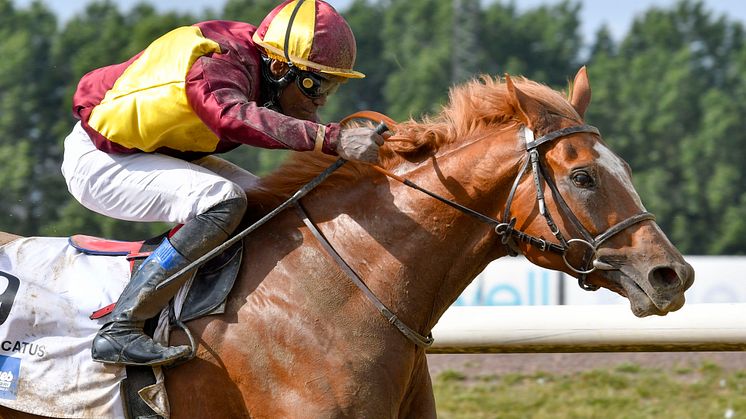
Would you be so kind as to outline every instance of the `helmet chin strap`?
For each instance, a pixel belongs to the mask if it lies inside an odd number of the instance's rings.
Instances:
[[[263,78],[268,86],[268,101],[263,105],[265,107],[282,112],[282,109],[279,100],[280,93],[291,83],[295,80],[298,74],[295,65],[294,67],[291,63],[287,72],[279,78],[274,76],[271,70],[272,59],[265,56],[263,56],[262,71]]]
[[[263,61],[262,72],[265,80],[269,83],[270,89],[269,96],[269,100],[264,106],[282,112],[282,108],[279,102],[279,93],[298,77],[298,72],[291,59],[288,50],[288,46],[290,39],[292,25],[299,10],[304,0],[298,0],[293,10],[289,19],[285,35],[284,46],[284,52],[286,63],[289,68],[285,74],[278,78],[273,75],[270,67],[273,60],[265,56],[262,57]]]

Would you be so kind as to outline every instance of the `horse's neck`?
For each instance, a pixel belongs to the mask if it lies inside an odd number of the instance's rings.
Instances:
[[[504,255],[503,248],[498,246],[492,228],[422,193],[401,184],[381,178],[365,180],[344,192],[341,197],[315,196],[311,201],[312,213],[326,213],[319,225],[342,256],[364,280],[369,287],[401,318],[423,332],[431,327],[470,282],[491,260]],[[475,146],[425,163],[405,176],[422,187],[491,216],[498,214],[511,183],[509,152],[496,150],[489,151]]]

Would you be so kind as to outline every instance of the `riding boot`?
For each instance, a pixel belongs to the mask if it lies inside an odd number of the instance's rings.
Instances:
[[[112,322],[106,324],[98,333],[94,339],[92,349],[93,360],[98,362],[131,365],[161,365],[170,363],[190,353],[190,346],[165,347],[155,342],[142,331],[145,321],[157,315],[165,306],[178,288],[172,286],[157,291],[155,287],[171,275],[187,265],[189,261],[177,252],[168,240],[164,239],[162,243],[143,263],[122,293],[111,315]],[[183,275],[176,281],[181,285],[189,275]]]
[[[246,208],[246,199],[242,198],[229,200],[219,204],[188,222],[170,239],[165,239],[159,246],[142,264],[122,293],[111,315],[112,321],[103,326],[93,340],[92,349],[92,357],[94,361],[114,364],[155,366],[169,364],[189,354],[191,350],[189,346],[164,347],[142,332],[145,321],[157,315],[191,275],[185,273],[162,289],[156,290],[157,286],[172,275],[223,242],[238,224]]]

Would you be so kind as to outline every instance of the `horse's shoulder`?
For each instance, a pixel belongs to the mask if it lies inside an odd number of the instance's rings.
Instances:
[[[3,245],[15,240],[21,238],[21,236],[14,235],[9,233],[1,232],[0,233],[0,245]]]

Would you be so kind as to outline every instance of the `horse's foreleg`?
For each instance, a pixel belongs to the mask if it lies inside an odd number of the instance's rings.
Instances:
[[[399,418],[422,418],[424,419],[437,417],[432,384],[427,364],[426,356],[422,353],[417,360],[408,392],[403,401],[399,413]]]

